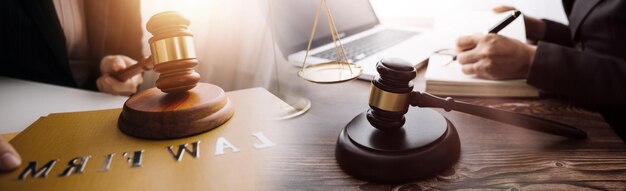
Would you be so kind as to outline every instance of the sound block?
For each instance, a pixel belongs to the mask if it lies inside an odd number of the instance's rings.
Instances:
[[[152,88],[138,93],[128,99],[125,103],[122,112],[119,117],[118,124],[119,129],[126,134],[136,137],[150,139],[174,139],[193,135],[208,131],[221,125],[230,119],[234,113],[234,109],[230,101],[226,96],[225,92],[219,87],[211,84],[203,83],[198,83],[196,87],[186,92],[178,94],[167,94],[156,88]]]
[[[339,136],[336,147],[336,159],[341,168],[347,173],[355,177],[370,181],[385,183],[399,183],[412,181],[427,177],[431,177],[455,164],[460,155],[460,143],[458,134],[454,126],[442,115],[430,109],[420,108],[410,108],[405,116],[406,122],[402,128],[392,132],[378,130],[370,124],[366,118],[366,112],[359,114],[343,129]]]

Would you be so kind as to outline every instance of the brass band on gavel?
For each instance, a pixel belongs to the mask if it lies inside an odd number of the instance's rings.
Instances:
[[[160,39],[150,43],[150,46],[154,63],[155,65],[171,61],[189,59],[195,59],[196,57],[192,36],[175,36],[168,38]]]
[[[371,90],[369,100],[369,105],[383,110],[395,112],[395,111],[399,112],[408,110],[409,104],[410,92],[408,92],[403,94],[399,93],[395,93],[383,90],[379,88],[373,84],[371,84]]]

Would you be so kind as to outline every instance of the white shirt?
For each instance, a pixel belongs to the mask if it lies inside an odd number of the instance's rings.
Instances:
[[[85,20],[84,9],[84,0],[53,0],[54,6],[65,36],[68,53],[69,63],[74,79],[78,86],[81,86],[85,83],[89,76],[89,50]]]

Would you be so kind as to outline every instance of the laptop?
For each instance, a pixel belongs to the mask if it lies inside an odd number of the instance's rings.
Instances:
[[[363,69],[363,74],[358,78],[367,80],[371,80],[377,73],[375,66],[380,59],[387,57],[398,57],[408,61],[418,68],[426,63],[429,56],[435,51],[429,40],[430,33],[429,29],[402,26],[391,26],[381,25],[371,5],[369,0],[329,0],[328,4],[340,37],[350,62],[360,65]],[[305,57],[307,44],[309,40],[317,8],[320,1],[312,0],[274,0],[272,4],[272,14],[274,19],[276,36],[276,42],[283,55],[291,63],[301,67]],[[336,54],[326,14],[326,8],[322,6],[315,34],[307,60],[307,64],[321,63],[336,60]]]

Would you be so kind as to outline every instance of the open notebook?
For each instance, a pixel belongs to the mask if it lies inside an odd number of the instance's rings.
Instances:
[[[474,96],[497,97],[538,97],[538,90],[527,84],[525,79],[515,80],[504,80],[500,81],[480,79],[471,75],[466,75],[462,72],[460,64],[457,61],[451,62],[452,56],[435,54],[429,58],[428,66],[425,75],[426,85],[426,92],[438,95],[457,96]],[[488,12],[472,12],[461,15],[448,15],[436,18],[433,33],[436,34],[437,41],[441,43],[443,47],[454,49],[456,39],[460,36],[483,32],[510,14],[509,12],[501,14],[495,14]],[[525,31],[523,19],[519,18],[502,30],[498,34],[522,41],[526,43]]]

